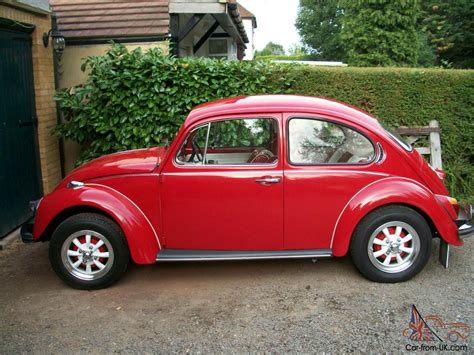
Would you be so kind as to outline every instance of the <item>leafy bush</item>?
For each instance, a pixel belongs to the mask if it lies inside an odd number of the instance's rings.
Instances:
[[[157,50],[128,52],[123,46],[114,46],[104,57],[89,57],[84,64],[84,69],[90,71],[89,80],[83,85],[58,93],[57,97],[66,121],[57,127],[57,131],[64,137],[81,143],[86,147],[79,163],[97,156],[121,150],[160,145],[172,140],[192,106],[218,98],[250,94],[273,93],[290,93],[329,97],[360,107],[391,126],[427,125],[431,119],[440,121],[443,161],[447,176],[446,183],[452,195],[474,202],[474,120],[473,116],[474,82],[474,72],[465,70],[372,68],[327,68],[257,62],[218,61],[209,59],[183,58],[178,59],[164,56]]]
[[[55,98],[59,103],[65,120],[55,130],[65,138],[81,143],[87,147],[84,151],[78,163],[106,154],[123,150],[162,145],[173,139],[189,111],[196,105],[220,98],[244,95],[287,92],[293,84],[289,66],[256,62],[246,62],[215,60],[204,58],[176,58],[162,55],[160,49],[152,49],[144,53],[139,49],[129,52],[124,46],[115,45],[103,56],[87,57],[81,69],[89,71],[89,78],[85,84],[58,93]]]

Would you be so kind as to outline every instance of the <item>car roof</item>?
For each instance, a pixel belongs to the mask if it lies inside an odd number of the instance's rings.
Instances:
[[[187,118],[185,124],[190,125],[212,116],[232,114],[286,112],[296,112],[320,114],[324,114],[343,118],[350,122],[366,127],[371,128],[376,131],[380,131],[381,127],[375,118],[371,116],[367,113],[357,108],[335,100],[320,97],[316,97],[292,95],[258,95],[256,96],[244,96],[222,99],[199,105],[193,109]]]

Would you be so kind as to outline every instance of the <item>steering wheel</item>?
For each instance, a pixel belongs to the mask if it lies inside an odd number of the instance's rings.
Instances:
[[[194,157],[196,157],[199,163],[203,161],[203,154],[201,148],[200,148],[195,140],[193,140],[191,145],[192,147],[192,153],[189,159],[188,158],[188,162],[194,162]]]

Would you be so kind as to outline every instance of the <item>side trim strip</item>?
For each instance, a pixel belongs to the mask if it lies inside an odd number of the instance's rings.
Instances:
[[[121,193],[121,192],[110,187],[105,185],[94,183],[88,183],[85,185],[90,186],[98,186],[107,188],[117,193],[122,196],[138,209],[148,223],[154,234],[159,246],[160,251],[161,249],[161,244],[156,232],[155,229],[150,221],[143,211],[129,198],[125,195]]]
[[[157,262],[180,261],[193,261],[244,260],[272,259],[312,258],[331,257],[333,252],[329,249],[305,250],[264,251],[232,251],[196,250],[174,249],[162,249],[158,254],[156,260]]]

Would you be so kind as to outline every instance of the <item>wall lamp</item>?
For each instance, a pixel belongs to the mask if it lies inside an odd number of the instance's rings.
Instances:
[[[52,18],[52,27],[47,33],[43,33],[43,43],[45,47],[48,47],[49,41],[49,36],[50,38],[51,36],[53,49],[58,56],[60,57],[65,48],[66,44],[64,36],[60,33],[57,27],[57,19],[55,15],[53,15]]]

